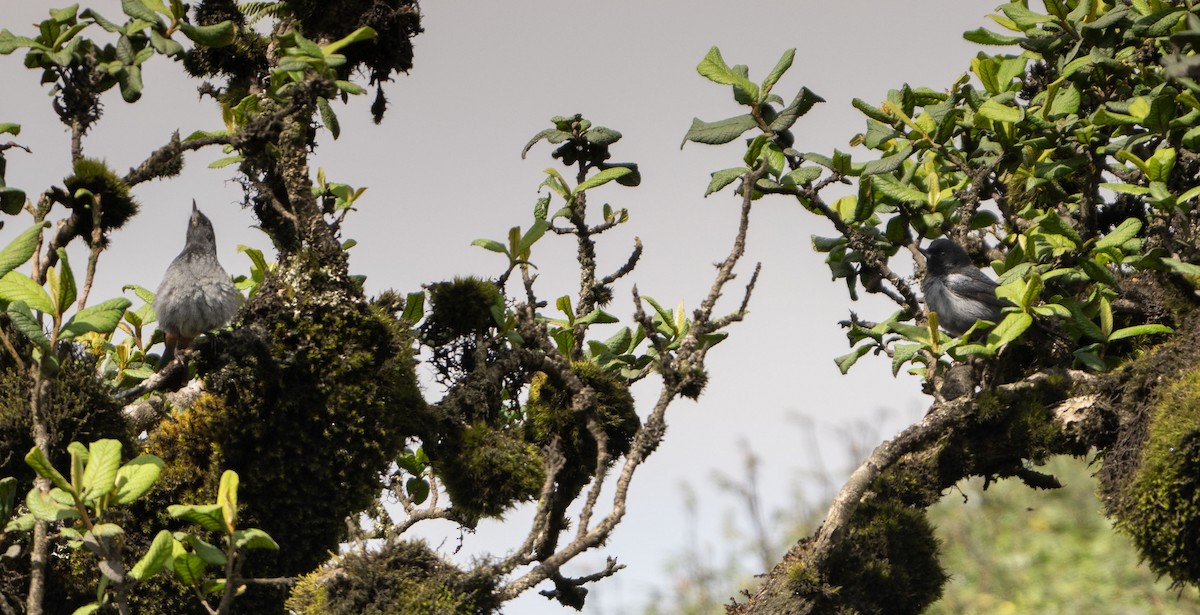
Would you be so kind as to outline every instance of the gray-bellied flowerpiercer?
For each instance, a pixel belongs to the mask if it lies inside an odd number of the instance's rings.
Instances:
[[[960,336],[980,319],[999,323],[1002,309],[1007,303],[995,295],[996,283],[973,264],[964,249],[951,240],[943,238],[934,241],[922,252],[927,256],[926,271],[921,285],[929,311],[937,313],[939,326],[953,336]]]
[[[160,369],[174,359],[176,349],[183,350],[200,334],[225,324],[232,319],[238,308],[240,297],[229,276],[218,262],[215,243],[215,236],[211,222],[197,207],[194,200],[184,248],[168,267],[153,302],[159,326],[165,332],[165,349],[159,364]]]

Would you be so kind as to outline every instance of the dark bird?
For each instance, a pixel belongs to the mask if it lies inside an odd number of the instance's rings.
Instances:
[[[218,262],[214,231],[210,220],[200,212],[193,201],[192,213],[189,221],[184,249],[168,266],[153,302],[159,326],[165,332],[165,349],[159,364],[160,369],[173,360],[176,350],[185,350],[198,335],[230,322],[236,312],[241,298],[228,275]]]
[[[943,238],[934,241],[922,252],[927,256],[926,271],[921,285],[928,311],[937,313],[939,325],[947,332],[956,337],[964,333],[980,319],[999,323],[1002,308],[1009,304],[995,295],[996,283],[973,264],[964,249],[951,240]]]

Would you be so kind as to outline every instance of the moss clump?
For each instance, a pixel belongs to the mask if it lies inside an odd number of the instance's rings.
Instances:
[[[857,509],[845,540],[840,541],[830,556],[828,566],[828,584],[839,588],[837,604],[859,614],[897,615],[918,614],[939,598],[948,577],[938,561],[939,543],[923,510],[886,500],[876,500],[864,503]],[[810,590],[817,587],[810,574],[799,571],[793,576],[799,585]],[[833,607],[823,593],[811,598],[818,607],[814,612],[827,612]]]
[[[321,0],[293,0],[287,4],[300,23],[303,34],[310,39],[320,42],[335,41],[364,26],[373,28],[377,35],[370,40],[358,42],[340,51],[346,58],[346,63],[338,70],[345,76],[360,71],[369,75],[370,82],[378,84],[390,80],[392,73],[408,72],[412,67],[413,57],[412,38],[423,31],[420,22],[420,13],[417,0],[348,0],[332,3]],[[371,107],[376,124],[381,121],[386,105],[381,90],[377,90],[377,100]]]
[[[489,574],[463,571],[444,560],[422,542],[406,541],[385,545],[378,551],[353,553],[335,558],[332,569],[316,570],[300,579],[287,601],[287,608],[298,615],[341,615],[486,614],[499,611],[499,601],[493,596],[494,580]]]
[[[220,75],[228,77],[227,90],[221,93],[222,100],[232,105],[237,103],[247,92],[249,83],[267,72],[267,39],[246,24],[246,17],[235,0],[205,0],[196,6],[193,22],[198,25],[211,25],[230,20],[235,26],[236,35],[232,44],[224,47],[214,48],[196,45],[184,55],[183,62],[185,69],[194,77],[205,78]]]
[[[64,180],[68,193],[67,205],[73,210],[76,221],[76,234],[91,246],[93,239],[92,235],[94,219],[92,211],[93,197],[98,198],[101,206],[101,245],[106,245],[108,232],[121,228],[140,209],[138,204],[131,194],[130,187],[102,161],[88,158],[82,158],[74,162],[73,174]],[[76,195],[80,190],[85,190],[94,196]]]
[[[588,430],[587,421],[588,413],[573,410],[570,392],[559,378],[539,371],[532,379],[526,413],[526,436],[528,440],[542,446],[550,445],[559,437],[566,462],[558,478],[560,485],[573,488],[575,494],[589,480],[596,468],[598,450],[595,439]],[[590,362],[580,361],[571,365],[572,372],[587,386],[595,392],[595,405],[588,409],[598,422],[607,439],[607,450],[611,463],[630,450],[633,438],[640,426],[640,420],[635,410],[633,399],[627,387],[617,376]]]
[[[178,483],[168,479],[163,497],[172,502],[191,503],[212,501],[221,470],[232,469],[240,474],[241,526],[263,528],[282,546],[278,552],[252,552],[243,573],[257,577],[291,576],[310,572],[345,538],[345,519],[369,507],[381,489],[380,479],[401,450],[406,438],[418,434],[429,416],[416,381],[412,345],[406,329],[387,309],[367,303],[352,280],[333,277],[309,254],[289,256],[245,308],[237,330],[213,335],[209,344],[199,347],[195,365],[213,398],[184,413],[198,412],[205,416],[160,427],[151,439],[163,452],[179,448],[187,452],[168,460],[168,466],[179,463]],[[253,586],[238,601],[238,612],[282,613],[284,592]]]
[[[517,503],[534,500],[539,494],[545,480],[544,461],[537,447],[526,442],[505,430],[493,428],[481,421],[465,429],[453,444],[441,448],[455,451],[436,463],[438,474],[456,509],[465,515],[469,521],[483,517],[499,516]]]
[[[69,350],[60,362],[60,369],[50,384],[50,394],[44,409],[50,440],[47,453],[52,464],[59,469],[69,468],[70,458],[66,448],[70,442],[77,441],[85,444],[103,438],[114,438],[126,443],[126,456],[133,451],[129,444],[134,439],[120,414],[121,406],[112,399],[110,389],[97,377],[96,358],[78,346]],[[0,450],[7,453],[0,456],[0,477],[11,476],[18,478],[22,484],[17,493],[26,493],[35,474],[24,461],[24,455],[33,447],[30,395],[31,380],[11,363],[7,353],[0,353],[0,424]],[[9,339],[21,341],[20,335],[9,332]]]
[[[430,285],[430,296],[431,312],[422,328],[425,340],[431,345],[441,346],[463,336],[473,336],[495,326],[491,308],[502,300],[499,290],[494,283],[476,278],[466,277]]]
[[[1177,583],[1200,583],[1200,371],[1192,371],[1167,389],[1151,409],[1152,415],[1140,465],[1123,497],[1124,505],[1117,510],[1118,526],[1130,535],[1154,572],[1168,575]]]

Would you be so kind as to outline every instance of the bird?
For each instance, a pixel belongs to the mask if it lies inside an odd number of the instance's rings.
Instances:
[[[198,335],[228,323],[237,311],[241,298],[230,277],[219,263],[216,251],[215,235],[211,221],[199,209],[193,199],[184,248],[168,267],[154,297],[153,306],[160,328],[165,333],[165,348],[158,366],[160,370],[174,359],[176,351],[186,349]]]
[[[921,250],[927,256],[926,271],[921,283],[928,311],[937,313],[939,325],[947,332],[956,337],[964,333],[979,320],[999,322],[1002,308],[1010,304],[995,295],[996,283],[974,265],[965,250],[950,239],[942,238],[932,242],[928,248]]]

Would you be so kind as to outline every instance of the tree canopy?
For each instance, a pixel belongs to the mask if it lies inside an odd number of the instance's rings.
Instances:
[[[633,287],[631,314],[614,308],[614,284],[635,280],[643,246],[637,239],[611,271],[598,265],[610,230],[629,223],[629,211],[592,199],[641,184],[639,165],[619,158],[622,134],[580,115],[556,116],[521,151],[551,158],[529,219],[475,245],[497,256],[495,277],[462,276],[369,297],[349,264],[341,229],[364,192],[310,168],[318,132],[340,137],[339,115],[349,97],[372,94],[375,121],[387,113],[386,82],[411,68],[421,15],[415,1],[259,2],[122,0],[120,17],[77,5],[55,9],[31,32],[0,31],[0,54],[21,56],[49,90],[54,111],[73,137],[64,182],[32,192],[0,165],[0,208],[10,229],[0,253],[2,447],[0,601],[3,612],[491,613],[534,587],[566,607],[583,608],[589,588],[621,570],[616,560],[578,578],[564,574],[563,565],[603,545],[626,514],[631,481],[664,439],[672,403],[701,395],[710,377],[705,359],[747,314],[759,270],[742,264],[752,212],[761,201],[794,202],[834,229],[811,242],[853,301],[863,291],[893,302],[891,314],[850,314],[844,326],[852,351],[834,360],[843,373],[871,354],[919,377],[931,404],[925,417],[873,451],[837,494],[820,528],[791,548],[752,592],[731,602],[730,613],[920,613],[942,595],[949,571],[925,511],[962,478],[1015,479],[1040,490],[1060,487],[1054,475],[1037,468],[1052,456],[1100,453],[1100,501],[1153,569],[1181,585],[1196,583],[1200,545],[1195,496],[1200,454],[1195,333],[1200,254],[1190,210],[1199,192],[1200,101],[1195,50],[1200,20],[1191,6],[1150,0],[1011,2],[991,16],[1004,32],[980,29],[964,35],[995,53],[979,52],[959,81],[938,87],[899,85],[882,101],[853,101],[867,122],[847,153],[806,151],[803,125],[824,99],[812,90],[775,91],[797,57],[788,49],[760,81],[713,47],[696,66],[700,76],[725,88],[743,111],[729,119],[694,120],[682,143],[738,146],[727,169],[714,171],[706,192],[738,204],[738,218],[703,299],[690,309]],[[254,268],[237,280],[245,300],[231,326],[210,333],[183,357],[156,371],[153,291],[131,286],[127,297],[92,302],[89,291],[113,232],[139,213],[136,186],[177,176],[188,153],[210,147],[226,153],[215,165],[235,168],[249,209],[278,255],[249,251]],[[109,90],[131,104],[143,95],[143,64],[155,58],[173,60],[213,104],[213,129],[175,135],[123,174],[84,152]],[[942,236],[953,239],[998,276],[997,295],[1008,303],[997,322],[979,321],[959,337],[944,333],[903,270],[924,274],[923,245]],[[537,510],[525,536],[507,552],[457,566],[409,533],[414,525],[437,518],[471,529],[522,504]],[[548,296],[538,280],[537,249],[559,238],[572,244],[579,285],[570,294]],[[20,126],[0,123],[1,157],[18,153]],[[657,395],[639,408],[629,386],[652,381]],[[71,267],[68,246],[85,247],[88,263]],[[421,390],[417,370],[432,374],[437,390]]]

